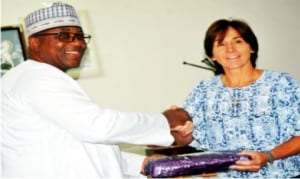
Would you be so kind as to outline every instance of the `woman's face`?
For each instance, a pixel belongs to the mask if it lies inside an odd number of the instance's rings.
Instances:
[[[243,69],[252,68],[250,57],[253,52],[253,51],[250,46],[240,35],[234,28],[230,27],[229,27],[225,35],[224,39],[220,39],[219,35],[216,38],[213,45],[213,55],[212,59],[218,62],[223,68],[225,72],[231,70]]]

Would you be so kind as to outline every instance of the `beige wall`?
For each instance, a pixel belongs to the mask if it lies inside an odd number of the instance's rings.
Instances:
[[[294,0],[170,0],[65,0],[80,10],[87,12],[88,17],[86,22],[89,27],[88,31],[93,34],[93,57],[99,64],[99,75],[87,77],[78,80],[81,85],[94,100],[101,105],[127,111],[161,111],[173,104],[181,105],[185,97],[198,81],[208,78],[213,75],[211,72],[196,68],[182,65],[183,60],[199,64],[203,56],[203,47],[202,43],[205,31],[211,22],[219,18],[226,18],[230,17],[244,19],[250,24],[258,37],[260,45],[258,64],[259,68],[264,68],[288,72],[300,82],[300,60],[299,56],[300,38],[300,0]],[[43,6],[40,0],[1,0],[1,25],[10,25],[20,23],[20,19],[29,12]]]

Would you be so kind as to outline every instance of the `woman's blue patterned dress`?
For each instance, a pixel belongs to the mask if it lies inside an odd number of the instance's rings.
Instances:
[[[299,85],[296,80],[286,73],[280,73],[268,70],[265,70],[259,79],[250,85],[245,87],[233,88],[224,86],[221,80],[221,76],[215,76],[207,81],[202,81],[194,88],[185,101],[183,106],[188,112],[192,118],[195,126],[193,134],[194,140],[191,144],[191,146],[198,148],[216,151],[229,150],[250,150],[259,151],[270,150],[274,147],[288,140],[293,136],[300,136],[300,92]],[[300,154],[283,159],[277,160],[272,164],[264,166],[259,172],[240,172],[232,170],[219,174],[220,177],[274,177],[292,177],[300,174]]]

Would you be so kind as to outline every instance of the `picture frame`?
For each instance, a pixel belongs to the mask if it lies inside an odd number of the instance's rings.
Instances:
[[[87,44],[87,48],[83,57],[82,58],[80,66],[76,68],[70,69],[66,73],[71,76],[73,79],[77,79],[91,77],[97,76],[101,74],[100,62],[99,61],[99,56],[96,50],[96,45],[94,42],[93,38],[93,33],[92,29],[90,25],[90,19],[87,11],[85,10],[78,10],[77,13],[79,19],[83,29],[84,33],[91,34],[92,36],[92,37],[91,41]]]
[[[6,26],[1,26],[1,55],[0,59],[1,63],[1,77],[9,70],[14,67],[23,62],[26,60],[26,46],[23,29],[21,24],[16,25]]]

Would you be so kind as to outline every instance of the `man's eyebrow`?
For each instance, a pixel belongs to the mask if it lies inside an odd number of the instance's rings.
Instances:
[[[71,27],[61,27],[60,29],[64,31],[70,31],[71,29]],[[82,29],[78,29],[77,32],[83,33],[83,30]]]

